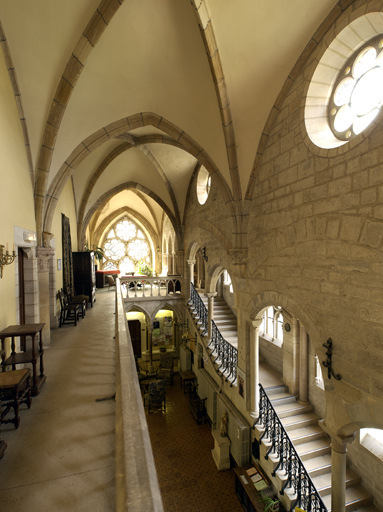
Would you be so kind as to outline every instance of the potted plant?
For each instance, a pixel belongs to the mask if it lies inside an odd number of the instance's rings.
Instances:
[[[148,277],[152,277],[153,275],[153,270],[147,263],[147,262],[141,260],[141,261],[138,262],[136,269],[136,273],[140,275],[144,275]]]
[[[89,248],[87,243],[86,245],[85,243],[84,250],[85,251],[89,252],[93,251],[94,253],[95,259],[97,259],[101,263],[104,256],[104,250],[100,247],[92,246],[92,248]]]
[[[279,500],[275,497],[269,496],[262,496],[262,502],[264,506],[264,511],[267,512],[278,512],[280,504]]]

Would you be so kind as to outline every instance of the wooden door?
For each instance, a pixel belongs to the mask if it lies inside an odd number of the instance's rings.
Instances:
[[[22,248],[18,248],[17,260],[18,268],[18,273],[19,295],[19,324],[25,324],[25,286],[24,279],[25,281],[24,270],[24,252]],[[25,336],[20,336],[20,349],[25,352],[26,346]]]
[[[22,249],[18,247],[18,256],[17,260],[18,260],[19,292],[19,316],[20,324],[25,324],[25,301],[24,278],[24,253]]]
[[[139,320],[129,320],[128,322],[129,330],[131,338],[134,354],[136,356],[141,357],[141,324]]]

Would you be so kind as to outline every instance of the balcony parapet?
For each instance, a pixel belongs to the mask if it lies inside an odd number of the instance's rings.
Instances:
[[[185,298],[182,292],[183,276],[179,275],[180,276],[159,276],[155,277],[137,276],[121,276],[120,278],[123,297],[125,301],[130,299],[135,301],[140,300],[150,300],[154,298],[159,299],[163,298],[172,299]]]
[[[121,285],[117,279],[116,302],[116,323],[115,338],[116,360],[116,496],[116,512],[164,512],[149,434],[137,373],[136,364],[123,302],[121,295]]]

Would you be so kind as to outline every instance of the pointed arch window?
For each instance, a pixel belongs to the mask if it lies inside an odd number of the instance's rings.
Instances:
[[[133,222],[128,217],[115,223],[107,235],[103,245],[104,254],[103,269],[119,269],[122,274],[127,274],[135,271],[138,263],[143,262],[147,263],[151,268],[152,264],[152,255],[149,241],[141,229]]]
[[[283,342],[283,315],[281,307],[269,306],[264,312],[262,318],[262,322],[259,329],[260,333],[266,334],[272,340],[278,339],[279,341]]]

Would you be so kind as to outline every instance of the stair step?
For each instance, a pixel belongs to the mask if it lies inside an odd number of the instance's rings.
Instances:
[[[346,512],[356,511],[368,505],[372,505],[373,498],[362,486],[358,485],[346,489]],[[323,497],[323,501],[328,511],[331,512],[331,494],[330,494]]]
[[[287,393],[281,393],[281,394],[273,396],[273,398],[271,401],[274,407],[280,406],[286,404],[291,404],[296,402],[296,400],[294,396],[290,395]]]
[[[360,508],[354,509],[354,512],[381,512],[381,510],[376,507],[372,504],[368,504],[370,505],[362,506]]]
[[[304,461],[316,456],[331,453],[330,443],[328,438],[321,438],[301,444],[296,446],[296,450],[302,461]]]
[[[299,428],[303,428],[303,427],[316,424],[318,422],[319,418],[315,413],[311,412],[309,413],[301,414],[297,415],[293,415],[282,418],[281,417],[281,421],[284,427],[288,431],[295,430]]]
[[[311,412],[312,408],[311,404],[307,405],[302,405],[295,401],[295,403],[286,403],[278,404],[274,406],[275,410],[280,418],[281,419],[294,415],[298,415]]]
[[[308,441],[312,441],[313,440],[322,438],[327,436],[327,435],[320,426],[316,425],[310,425],[305,427],[289,431],[289,436],[295,446],[297,446]]]
[[[326,454],[317,456],[312,458],[305,461],[305,467],[309,474],[311,478],[315,478],[315,477],[326,473],[331,471],[331,454],[327,453]]]
[[[287,387],[284,385],[275,385],[277,386],[272,386],[265,388],[265,390],[269,398],[273,397],[274,395],[287,392]]]
[[[331,493],[331,471],[327,471],[329,472],[317,476],[312,478],[312,480],[316,488],[319,492],[321,494],[322,498],[327,495]],[[349,467],[346,470],[346,488],[360,484],[360,477],[353,471]]]

